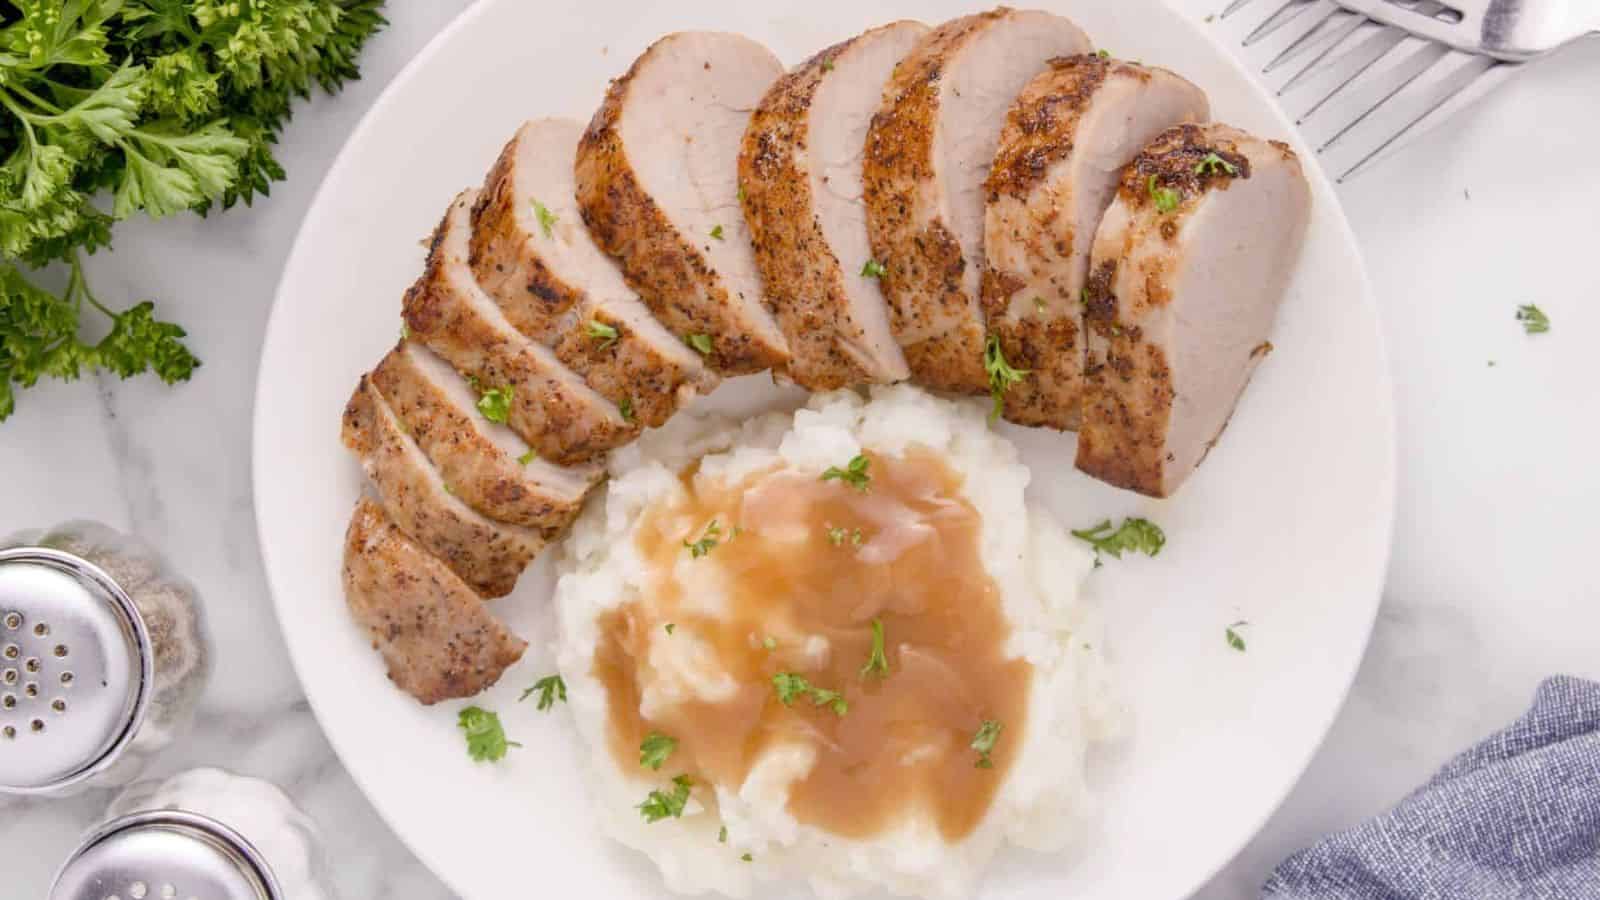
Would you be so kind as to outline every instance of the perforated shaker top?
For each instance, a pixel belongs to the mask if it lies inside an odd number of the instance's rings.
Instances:
[[[32,793],[56,790],[87,778],[109,765],[132,737],[144,714],[153,677],[153,655],[149,635],[132,601],[102,570],[71,554],[39,547],[0,551],[0,793]]]

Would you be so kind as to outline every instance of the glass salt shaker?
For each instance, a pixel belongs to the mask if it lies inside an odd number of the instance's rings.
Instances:
[[[189,900],[332,900],[334,896],[315,824],[278,788],[267,782],[212,769],[197,769],[163,780],[132,785],[109,806],[104,823],[92,831],[64,864],[55,880],[47,900],[159,900]]]
[[[148,760],[187,730],[209,676],[211,651],[197,594],[144,543],[100,524],[77,522],[0,541],[0,591],[0,794],[66,795],[92,787],[123,786],[138,777]]]

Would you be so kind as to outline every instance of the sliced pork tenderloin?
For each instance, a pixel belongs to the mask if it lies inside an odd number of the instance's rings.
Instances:
[[[520,526],[493,522],[464,503],[411,437],[368,376],[362,377],[343,414],[342,442],[358,457],[366,474],[379,495],[386,513],[407,535],[446,564],[479,593],[493,598],[512,591],[519,575],[543,547],[546,539],[540,532]]]
[[[1009,111],[987,185],[982,296],[989,333],[1010,365],[1029,374],[1004,392],[1005,418],[1026,425],[1075,430],[1080,419],[1085,351],[1082,335],[1082,301],[1096,229],[1116,190],[1123,168],[1148,144],[1173,125],[1208,121],[1209,105],[1203,91],[1179,76],[1162,69],[1089,54],[1055,59],[1028,84]]]
[[[545,461],[508,427],[490,421],[477,410],[478,396],[447,363],[414,341],[401,341],[370,374],[371,381],[404,428],[461,500],[490,519],[536,529],[551,537],[567,526],[581,509],[584,496],[603,476],[603,467],[592,462],[565,468]]]
[[[603,396],[630,410],[641,425],[661,426],[684,403],[715,388],[719,379],[704,364],[700,355],[660,324],[626,284],[614,262],[595,246],[577,211],[574,160],[584,126],[570,119],[543,119],[526,123],[506,146],[489,175],[472,213],[471,264],[480,285],[500,306],[509,321],[524,335],[552,347],[558,358]]]
[[[738,153],[749,117],[769,85],[784,72],[782,64],[765,47],[735,34],[684,31],[656,40],[611,87],[582,138],[576,160],[577,197],[584,221],[598,245],[617,260],[629,282],[666,328],[704,352],[713,368],[723,374],[747,374],[782,365],[788,355],[785,339],[762,296],[762,287],[738,197]]]
[[[1083,32],[1064,18],[1037,11],[1002,8],[949,21],[929,33],[895,68],[870,127],[865,145],[864,193],[871,246],[889,304],[892,328],[905,353],[914,380],[926,387],[972,394],[990,389],[984,363],[985,328],[980,303],[980,278],[984,257],[984,182],[990,171],[1007,111],[1024,86],[1054,57],[1090,52],[1091,46]]]
[[[831,390],[855,384],[899,382],[910,376],[903,353],[889,328],[887,306],[869,264],[871,253],[862,198],[862,146],[893,66],[930,30],[919,22],[899,21],[875,29],[824,50],[776,81],[751,117],[738,163],[743,203],[765,289],[789,347],[790,358],[778,374],[809,390]]]
[[[1202,461],[1222,433],[1254,368],[1270,352],[1269,331],[1294,271],[1309,220],[1310,190],[1296,154],[1284,143],[1262,140],[1224,124],[1178,126],[1164,133],[1127,168],[1095,239],[1087,297],[1088,383],[1077,447],[1077,467],[1098,479],[1158,498],[1172,494]]]
[[[492,299],[479,288],[467,263],[471,209],[477,191],[467,191],[456,197],[435,234],[425,273],[406,294],[404,315],[411,337],[427,346],[475,384],[480,392],[498,391],[507,408],[505,422],[547,460],[564,465],[587,461],[635,438],[640,427],[615,404],[589,387],[548,348],[518,333]]]
[[[410,539],[388,517],[378,503],[364,497],[357,504],[347,529],[343,568],[343,583],[347,605],[356,623],[369,635],[373,649],[379,652],[395,685],[427,706],[448,699],[470,697],[493,685],[507,668],[520,659],[527,645],[495,619],[479,596],[448,567]]]

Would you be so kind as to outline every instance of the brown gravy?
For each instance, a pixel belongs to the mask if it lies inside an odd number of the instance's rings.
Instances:
[[[871,456],[869,491],[793,472],[771,473],[697,493],[691,471],[684,476],[688,502],[649,513],[640,530],[639,547],[659,575],[652,598],[613,610],[604,617],[593,669],[608,691],[612,753],[623,768],[638,767],[640,742],[652,730],[674,737],[679,745],[658,773],[737,787],[769,748],[799,742],[816,748],[814,768],[791,786],[787,808],[798,821],[850,838],[868,838],[914,813],[930,818],[949,842],[965,837],[981,821],[1004,778],[1024,729],[1031,665],[1002,654],[1011,628],[1001,613],[999,592],[980,561],[978,512],[960,495],[961,478],[930,451],[913,449],[903,458]],[[639,714],[649,643],[690,637],[713,647],[717,662],[739,685],[729,701],[679,703],[648,722]],[[687,559],[687,566],[718,566],[732,602],[727,618],[696,613],[685,601],[685,587],[670,574]],[[842,692],[849,709],[842,716],[802,695],[785,707],[777,697],[772,678],[778,672],[800,673],[816,687]],[[871,651],[873,618],[884,625],[887,675],[862,675]],[[986,769],[970,743],[985,719],[1003,724]],[[712,519],[718,522],[720,542],[697,559],[685,545],[703,538]],[[805,651],[806,636],[825,636],[829,651],[820,658]],[[710,790],[694,789],[701,803],[713,803]]]

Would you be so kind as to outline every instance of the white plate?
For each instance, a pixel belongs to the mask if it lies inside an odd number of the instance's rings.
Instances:
[[[390,686],[375,655],[345,614],[339,578],[342,533],[360,485],[359,469],[339,445],[340,411],[355,382],[396,340],[401,293],[420,270],[423,240],[456,190],[479,181],[504,142],[524,118],[560,114],[587,120],[607,86],[653,38],[673,30],[708,28],[748,33],[791,63],[868,26],[904,16],[933,23],[977,8],[955,0],[628,3],[624,0],[504,0],[479,4],[443,32],[386,91],[338,157],[307,216],[280,285],[260,368],[254,437],[255,495],[262,551],[284,634],[313,708],[344,763],[383,815],[420,858],[468,900],[526,896],[654,896],[665,891],[645,862],[603,840],[593,827],[577,765],[581,752],[565,714],[543,715],[515,701],[519,690],[549,670],[545,570],[537,567],[498,608],[533,644],[526,659],[478,703],[500,711],[511,736],[525,745],[498,765],[471,764],[453,720],[462,702],[424,709]],[[1110,647],[1132,709],[1132,734],[1123,757],[1095,772],[1107,802],[1102,823],[1081,851],[1064,857],[1003,853],[985,884],[985,897],[1178,898],[1195,889],[1248,840],[1292,786],[1332,721],[1356,670],[1378,605],[1390,534],[1394,480],[1391,392],[1370,290],[1353,238],[1324,176],[1313,170],[1316,204],[1303,264],[1272,337],[1277,349],[1260,369],[1219,447],[1177,498],[1156,504],[1095,484],[1072,470],[1072,437],[1010,428],[1036,476],[1030,494],[1075,528],[1138,510],[1161,523],[1170,539],[1160,558],[1112,561],[1092,578],[1110,619]],[[1051,2],[1114,53],[1176,69],[1209,91],[1217,118],[1275,138],[1290,138],[1293,128],[1222,49],[1158,0]],[[726,387],[710,402],[749,409],[780,395],[757,377]],[[1248,619],[1246,654],[1225,646],[1224,627]]]

